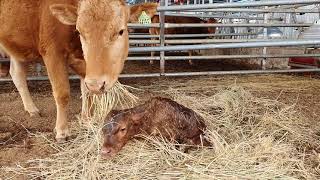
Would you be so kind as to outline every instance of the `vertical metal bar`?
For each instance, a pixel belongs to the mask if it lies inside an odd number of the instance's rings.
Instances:
[[[261,63],[261,69],[264,70],[266,69],[266,60],[267,60],[266,58],[262,58]],[[268,31],[267,27],[264,27],[264,38],[265,40],[268,39],[268,36],[267,29]],[[264,23],[268,23],[268,14],[266,13],[264,13]],[[266,55],[267,53],[267,47],[264,47],[263,50],[263,55]],[[269,7],[265,6],[265,10],[266,9]]]
[[[165,11],[161,11],[159,14],[160,20],[160,46],[163,47],[165,46],[165,15]],[[165,71],[165,51],[161,51],[160,54],[160,75],[164,75]],[[161,0],[160,2],[160,6],[168,6],[168,0]]]
[[[41,76],[42,65],[40,63],[36,63],[36,70],[37,76]]]

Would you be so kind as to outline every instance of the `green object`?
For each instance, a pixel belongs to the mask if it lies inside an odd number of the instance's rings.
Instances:
[[[138,19],[140,24],[151,24],[151,18],[147,15],[145,11],[142,11],[142,12]]]

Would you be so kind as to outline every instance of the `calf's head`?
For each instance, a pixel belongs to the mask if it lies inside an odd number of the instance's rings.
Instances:
[[[81,0],[77,7],[69,4],[55,4],[50,6],[50,9],[53,15],[61,22],[68,25],[75,25],[80,34],[80,36],[84,58],[86,62],[86,71],[85,82],[87,87],[91,92],[98,93],[108,90],[115,84],[122,70],[128,54],[129,42],[127,27],[127,22],[129,18],[130,11],[123,0]]]
[[[102,157],[109,158],[117,154],[122,148],[134,135],[138,134],[140,130],[141,120],[145,113],[143,110],[133,110],[131,111],[124,112],[118,111],[113,111],[108,115],[106,119],[106,123],[102,130],[103,132],[103,146],[101,150]]]

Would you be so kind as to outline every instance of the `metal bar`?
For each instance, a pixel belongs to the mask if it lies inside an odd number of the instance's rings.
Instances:
[[[293,24],[273,23],[255,24],[223,24],[215,23],[217,24],[211,23],[202,23],[204,24],[197,23],[179,24],[169,23],[165,23],[165,28],[170,28],[195,27],[308,27],[314,24],[309,23],[299,24]]]
[[[169,39],[171,40],[165,40],[165,44],[200,44],[219,43],[237,43],[256,42],[280,42],[284,40],[282,39],[179,39],[173,40]],[[129,40],[130,44],[157,44],[161,41],[157,40]],[[284,39],[286,40],[290,40],[290,39]],[[296,39],[292,39],[291,40],[295,40]]]
[[[208,9],[190,10],[186,11],[187,12],[191,12],[189,11],[196,12],[237,12],[235,13],[241,12],[258,13],[319,13],[319,10],[317,9],[311,9],[305,10],[307,9],[284,9],[278,8],[262,9],[244,8],[221,8],[217,9]],[[180,11],[180,12],[184,12],[185,11]]]
[[[258,54],[254,55],[223,55],[205,56],[168,56],[167,55],[166,60],[190,60],[188,59],[195,60],[201,60],[218,59],[241,59],[260,58],[282,58],[301,57],[320,57],[320,54],[289,54],[271,55],[269,54],[265,55],[261,54]]]
[[[191,50],[201,50],[205,49],[224,48],[245,48],[262,47],[283,46],[311,46],[318,45],[320,44],[320,40],[300,40],[288,41],[282,40],[284,41],[276,42],[255,42],[239,43],[235,43],[215,44],[210,44],[190,45],[179,45],[175,46],[157,47],[145,47],[141,48],[139,47],[133,48],[129,48],[129,52],[148,52],[153,51],[157,52],[162,51],[170,51]]]
[[[150,57],[152,56],[147,57],[145,56],[143,57],[128,57],[127,60],[129,61],[133,61],[148,60],[148,61],[151,60],[160,60],[160,57],[154,57],[156,56]]]
[[[159,12],[164,11],[176,11],[187,10],[202,9],[206,9],[225,8],[230,8],[249,7],[269,6],[288,5],[305,4],[309,4],[320,3],[320,0],[283,0],[279,1],[271,1],[245,2],[225,3],[204,4],[198,5],[190,5],[170,6],[165,7],[161,6],[160,5],[157,9]]]
[[[224,15],[226,16],[220,15],[216,15],[200,14],[187,14],[179,12],[180,13],[168,13],[165,15],[169,16],[173,16],[186,17],[190,17],[207,18],[214,18],[231,19],[240,19],[257,20],[262,20],[264,19],[260,17],[256,17],[240,16],[232,16]],[[282,21],[284,19],[280,18],[271,18],[270,20]]]
[[[261,61],[261,69],[264,70],[266,69],[266,60],[267,60],[266,58],[262,58]],[[263,36],[264,40],[268,40],[268,36],[267,29],[268,28],[264,27],[263,32]],[[269,15],[266,13],[264,13],[264,23],[267,24],[268,22]],[[263,47],[262,53],[264,54],[262,55],[266,55],[267,53],[267,47]],[[268,8],[266,5],[264,9],[268,9]]]
[[[165,34],[165,38],[173,38],[190,37],[209,37],[207,36],[214,37],[233,36],[242,36],[257,35],[257,33],[229,33],[225,34]],[[129,35],[129,38],[136,39],[141,39],[154,38],[158,38],[161,36],[157,35],[153,35],[146,34],[142,35]]]
[[[311,23],[295,24],[274,23],[262,24],[230,24],[210,23],[202,23],[204,24],[199,23],[195,23],[179,24],[169,23],[165,23],[165,28],[170,28],[189,27],[308,27],[314,24]],[[159,23],[145,24],[128,23],[129,28],[139,29],[146,28],[159,28]]]
[[[279,70],[245,70],[227,71],[216,71],[198,72],[186,72],[170,73],[166,73],[165,76],[176,76],[174,77],[181,76],[195,76],[214,75],[232,75],[251,74],[260,74],[279,73],[293,73],[312,72],[320,72],[320,68],[315,69],[313,68],[311,69],[297,69]]]
[[[316,68],[312,68],[310,69],[298,69],[278,70],[247,70],[227,71],[216,71],[196,72],[187,72],[169,73],[165,73],[162,75],[169,77],[190,76],[194,76],[215,75],[230,75],[251,74],[258,74],[279,73],[292,73],[313,72],[320,72],[320,68],[314,69]],[[152,77],[160,77],[160,73],[149,73],[145,74],[122,74],[118,77],[123,78],[135,78],[139,77],[143,78]],[[45,76],[40,77],[36,76],[37,77],[27,77],[28,82],[29,81],[47,81],[49,77]],[[0,82],[9,82],[13,80],[10,78],[0,78]],[[76,80],[81,79],[77,76],[75,75],[68,78],[71,80]]]
[[[158,73],[148,73],[146,74],[122,74],[118,77],[123,78],[133,78],[138,77],[142,78],[151,77],[158,77],[161,75]],[[49,80],[48,76],[30,76],[32,77],[27,77],[27,81],[47,81]],[[75,75],[71,75],[73,76],[69,76],[69,80],[78,80],[80,79],[79,76]],[[9,82],[13,80],[10,78],[0,78],[0,82]]]
[[[165,47],[165,11],[161,11],[159,16],[160,18],[160,22],[159,20],[160,26],[160,45],[162,48]],[[164,72],[165,74],[165,51],[160,51],[160,74],[161,76]],[[160,2],[160,6],[167,6],[168,4],[168,0],[161,0]]]
[[[200,60],[219,59],[240,59],[259,58],[281,58],[300,57],[320,57],[320,54],[288,54],[272,55],[268,55],[270,54],[264,55],[258,54],[256,55],[224,55],[204,56],[167,56],[166,55],[165,60]],[[143,61],[156,60],[160,60],[160,57],[153,56],[155,57],[147,56],[138,56],[134,57],[128,57],[127,60],[130,61]],[[0,62],[8,62],[11,60],[9,59],[5,59],[7,60],[2,59]]]

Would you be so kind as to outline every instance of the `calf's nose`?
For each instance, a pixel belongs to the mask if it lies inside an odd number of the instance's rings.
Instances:
[[[103,147],[101,150],[101,155],[105,157],[109,157],[112,156],[113,152],[113,149],[108,147]]]
[[[105,81],[98,80],[94,79],[85,79],[85,84],[89,91],[93,92],[94,93],[100,93],[103,89],[105,85]]]

